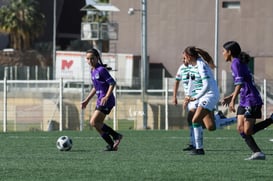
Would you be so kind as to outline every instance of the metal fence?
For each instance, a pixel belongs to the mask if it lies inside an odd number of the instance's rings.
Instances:
[[[53,79],[52,74],[53,76],[53,68],[51,67],[30,66],[0,66],[0,80],[2,80],[6,77],[7,80],[51,80]]]
[[[78,81],[72,86],[67,86],[67,81],[59,80],[4,80],[0,81],[0,93],[3,97],[0,101],[0,129],[2,132],[17,131],[41,131],[64,130],[79,130],[92,129],[89,124],[90,117],[95,107],[96,98],[90,101],[88,107],[84,110],[81,109],[81,102],[88,93],[90,88],[84,86],[83,82]],[[113,125],[114,129],[144,129],[143,117],[143,101],[147,102],[147,126],[145,129],[182,129],[187,127],[186,114],[182,107],[182,99],[184,95],[182,87],[179,90],[179,105],[175,106],[172,102],[172,94],[174,83],[174,78],[165,78],[163,81],[163,89],[148,89],[144,100],[140,90],[121,89],[118,85],[115,94],[117,99],[117,103],[110,115],[106,116],[106,122]],[[272,90],[272,81],[258,80],[257,85],[264,99],[264,103],[263,117],[268,117],[273,111],[273,103],[271,94]],[[227,113],[227,109],[219,105],[218,109],[222,110],[223,112]],[[223,95],[223,88],[219,87]]]

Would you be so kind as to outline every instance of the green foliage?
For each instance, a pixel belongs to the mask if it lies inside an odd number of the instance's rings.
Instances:
[[[0,32],[2,32],[10,34],[11,44],[13,48],[20,50],[24,50],[29,49],[33,40],[43,33],[43,29],[45,24],[45,16],[39,10],[39,5],[38,1],[34,0],[11,0],[8,4],[1,7],[0,10]]]
[[[268,129],[259,133],[254,136],[260,146],[267,156],[267,160],[263,161],[245,161],[244,158],[249,157],[251,153],[244,142],[235,130],[218,130],[214,132],[204,131],[205,138],[204,142],[206,154],[203,156],[192,156],[180,150],[188,143],[188,136],[189,132],[185,130],[171,131],[120,131],[124,136],[117,152],[106,152],[100,151],[104,148],[105,144],[96,131],[87,131],[79,132],[73,131],[57,132],[22,132],[4,133],[0,134],[0,145],[1,149],[0,156],[0,178],[5,181],[14,180],[44,180],[48,181],[53,180],[79,180],[83,181],[96,180],[110,181],[147,180],[196,180],[251,180],[257,180],[266,181],[272,180],[273,161],[272,156],[273,152],[272,149],[273,143],[268,141],[272,136],[272,130]],[[58,151],[55,145],[57,138],[62,135],[67,135],[71,137],[73,141],[73,147],[71,151],[67,152]]]

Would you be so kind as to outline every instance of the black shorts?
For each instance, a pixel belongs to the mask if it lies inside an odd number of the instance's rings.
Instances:
[[[106,115],[107,115],[111,112],[112,108],[111,106],[111,108],[103,106],[96,106],[95,110],[98,110]]]
[[[259,106],[255,106],[247,107],[239,106],[237,110],[237,115],[244,115],[245,118],[249,118],[260,119],[262,117],[262,113],[261,110],[262,106],[260,104]]]

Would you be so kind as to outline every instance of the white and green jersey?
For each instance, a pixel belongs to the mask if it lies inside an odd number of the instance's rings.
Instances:
[[[183,87],[185,94],[186,95],[191,95],[191,82],[189,78],[190,76],[190,72],[191,66],[185,66],[183,63],[179,68],[176,75],[175,79],[179,81],[182,81]]]
[[[189,77],[192,83],[191,84],[191,96],[194,96],[198,94],[201,90],[203,86],[202,81],[201,74],[200,76],[199,70],[197,65],[195,66],[191,66],[189,73]]]
[[[207,63],[200,58],[197,59],[197,63],[196,65],[191,67],[190,72],[190,79],[192,79],[193,88],[192,93],[193,91],[193,95],[191,95],[197,99],[205,95],[212,95],[216,97],[219,97],[219,92],[217,84],[215,80],[212,72],[210,68]]]

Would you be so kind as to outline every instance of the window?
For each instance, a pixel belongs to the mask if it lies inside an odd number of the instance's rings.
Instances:
[[[240,9],[240,1],[223,1],[222,4],[222,8],[235,9]]]

